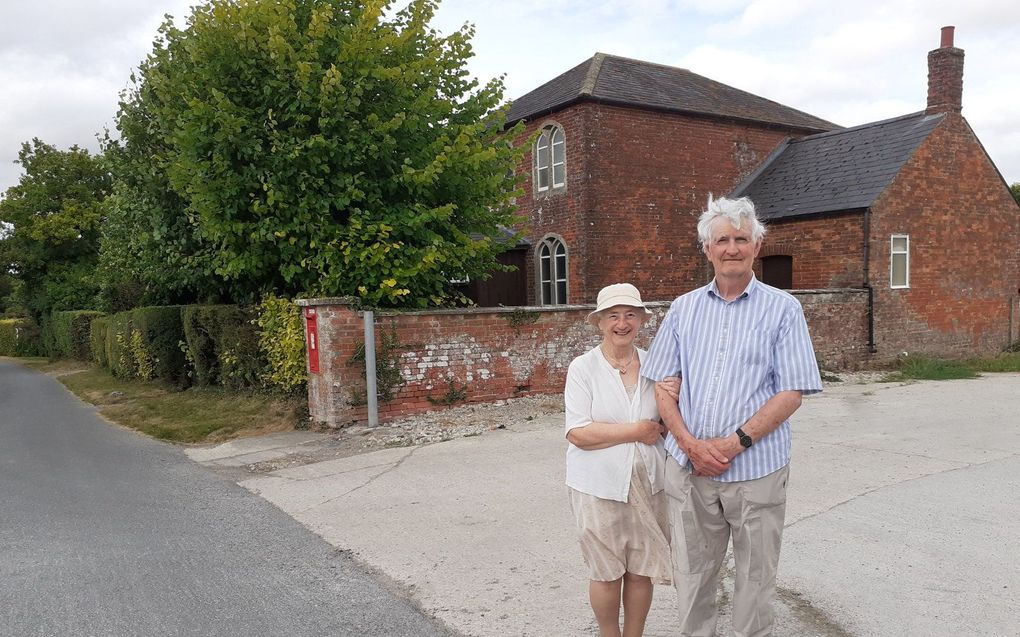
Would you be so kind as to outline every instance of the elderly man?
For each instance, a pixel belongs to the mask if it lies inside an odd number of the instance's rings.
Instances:
[[[702,249],[715,270],[713,282],[674,300],[652,343],[642,374],[655,382],[676,374],[683,378],[678,397],[660,383],[655,391],[659,412],[668,429],[665,483],[671,519],[674,580],[678,595],[682,636],[715,636],[717,575],[732,535],[736,574],[733,601],[733,635],[744,637],[771,635],[773,620],[771,606],[784,521],[788,467],[791,447],[790,416],[800,407],[802,395],[821,391],[821,381],[801,305],[792,295],[757,281],[751,270],[766,231],[748,198],[711,200],[697,223]]]

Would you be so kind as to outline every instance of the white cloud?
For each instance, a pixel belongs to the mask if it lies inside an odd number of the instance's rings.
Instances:
[[[435,25],[447,34],[468,21],[476,24],[475,57],[468,67],[483,81],[506,73],[506,97],[517,97],[600,51],[682,67],[843,125],[853,125],[922,110],[926,99],[927,52],[939,45],[940,26],[956,25],[956,44],[965,50],[964,113],[1009,182],[1020,181],[1020,146],[1016,132],[1020,118],[1020,14],[1011,0],[619,0],[441,0]],[[74,0],[36,0],[32,2],[6,2],[0,10],[0,160],[0,191],[17,182],[17,167],[11,164],[22,142],[35,136],[63,148],[74,143],[95,148],[95,135],[114,118],[118,96],[132,69],[146,56],[164,12],[183,18],[194,0],[96,0],[87,4]]]
[[[711,31],[712,35],[735,37],[745,36],[766,30],[770,30],[784,27],[795,21],[804,14],[810,12],[812,5],[818,6],[810,0],[755,0],[747,5],[737,18],[717,25]]]

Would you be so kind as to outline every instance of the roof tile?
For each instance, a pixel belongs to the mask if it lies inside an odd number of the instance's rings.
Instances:
[[[627,106],[641,107],[775,124],[811,132],[828,131],[838,128],[835,124],[794,109],[679,68],[598,53],[589,59],[514,101],[508,115],[509,122],[538,117],[584,99]]]
[[[921,112],[852,128],[818,134],[790,141],[730,194],[735,197],[748,196],[753,200],[760,215],[766,220],[869,207],[895,177],[914,151],[944,117]]]

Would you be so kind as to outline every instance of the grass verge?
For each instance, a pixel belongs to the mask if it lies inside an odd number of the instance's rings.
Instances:
[[[1020,353],[1006,353],[996,357],[961,360],[949,360],[918,357],[909,357],[902,361],[899,368],[883,377],[880,382],[900,382],[908,380],[943,380],[973,378],[979,376],[981,372],[1020,372]]]
[[[1020,352],[1006,353],[994,358],[980,359],[972,359],[967,361],[967,365],[972,369],[978,372],[1020,372]]]
[[[121,379],[113,377],[106,371],[84,363],[68,361],[48,362],[44,359],[17,359],[21,363],[53,376],[82,400],[96,406],[99,412],[108,420],[163,440],[182,443],[211,443],[242,436],[290,430],[306,425],[307,419],[307,401],[305,397],[253,392],[241,392],[218,388],[192,388],[181,391],[160,382]]]

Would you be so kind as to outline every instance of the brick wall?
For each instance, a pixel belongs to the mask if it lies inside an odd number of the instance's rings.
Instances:
[[[379,402],[379,421],[444,408],[444,402],[488,402],[520,396],[561,392],[570,360],[598,344],[600,337],[595,327],[583,322],[593,305],[556,307],[490,308],[398,313],[382,312],[376,314],[377,361],[394,365],[398,375],[392,385],[393,400]],[[366,420],[364,364],[357,354],[364,341],[363,315],[343,299],[300,300],[299,305],[316,308],[320,373],[309,375],[309,407],[312,420],[335,427]],[[866,356],[866,295],[860,290],[798,291],[820,359],[830,367],[856,367]],[[649,303],[654,315],[644,326],[637,344],[646,348],[668,306],[668,302]]]
[[[565,109],[553,115],[528,123],[523,134],[518,139],[518,143],[531,142],[518,170],[523,177],[523,195],[517,199],[518,212],[528,219],[520,228],[533,246],[527,256],[527,297],[536,305],[541,303],[536,266],[535,248],[545,236],[554,235],[562,239],[568,249],[568,299],[573,303],[585,298],[585,289],[577,286],[586,279],[588,264],[585,258],[588,236],[585,230],[590,207],[588,193],[590,153],[586,151],[589,142],[591,105],[582,104]],[[566,187],[541,193],[536,190],[534,178],[533,140],[538,131],[547,126],[560,126],[565,133]]]
[[[809,289],[861,287],[865,281],[864,266],[864,247],[863,211],[816,217],[778,220],[768,223],[768,231],[759,257],[778,255],[789,255],[793,257],[793,288],[798,289]],[[760,278],[760,261],[756,266],[756,272]]]
[[[602,286],[627,280],[638,286],[647,299],[667,299],[705,283],[712,276],[696,239],[696,221],[710,194],[725,195],[745,176],[758,166],[784,138],[799,132],[774,127],[586,102],[570,106],[551,116],[528,123],[526,135],[552,123],[563,127],[566,135],[567,187],[551,194],[534,193],[531,149],[522,162],[524,196],[517,200],[519,212],[527,217],[526,236],[534,245],[549,233],[563,237],[569,250],[569,302],[590,303]],[[528,259],[529,298],[538,303],[533,252]]]
[[[827,369],[836,370],[852,370],[860,368],[871,361],[868,343],[868,291],[860,288],[845,288],[843,289],[791,290],[803,306],[816,355],[821,365]]]
[[[872,260],[870,280],[875,290],[876,341],[880,358],[892,357],[901,352],[961,357],[999,353],[1008,343],[1011,332],[1016,340],[1020,315],[1016,308],[1020,276],[1020,211],[1004,182],[963,117],[950,113],[918,150],[872,207]],[[891,289],[889,279],[890,235],[909,234],[910,264],[910,289]],[[1010,304],[1014,306],[1011,328]]]

